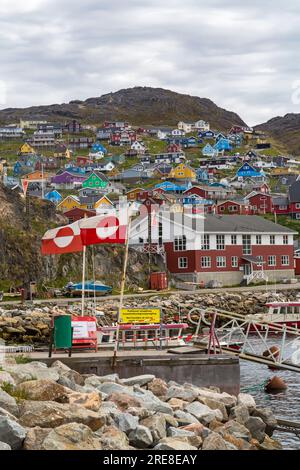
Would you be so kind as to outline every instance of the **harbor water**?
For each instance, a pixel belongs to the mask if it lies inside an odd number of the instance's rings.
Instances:
[[[241,391],[252,394],[256,401],[258,407],[270,407],[276,417],[286,419],[300,423],[300,373],[280,370],[270,370],[267,366],[245,361],[241,361]],[[300,450],[300,435],[298,438],[295,434],[275,431],[274,437],[282,443],[284,449],[289,450]],[[288,389],[275,394],[269,394],[264,391],[264,384],[275,375],[280,377],[287,383]],[[273,341],[267,343],[271,345],[275,344],[280,345],[280,341],[275,338]],[[255,348],[256,342],[258,347],[259,340],[254,338],[251,342]]]

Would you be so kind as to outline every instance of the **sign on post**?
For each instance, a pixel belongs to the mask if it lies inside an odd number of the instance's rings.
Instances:
[[[157,324],[161,323],[161,308],[122,308],[120,311],[120,323],[125,324],[137,323],[142,324]]]

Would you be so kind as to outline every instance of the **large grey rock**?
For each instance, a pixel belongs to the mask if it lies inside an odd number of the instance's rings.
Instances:
[[[257,417],[251,416],[245,424],[245,426],[250,432],[252,437],[258,441],[260,443],[264,442],[265,436],[265,431],[266,425],[261,418]]]
[[[136,429],[132,431],[131,432],[128,437],[129,437],[130,444],[131,444],[135,447],[140,449],[144,449],[149,447],[153,445],[153,440],[151,432],[147,427],[142,425],[138,425]]]
[[[207,406],[197,401],[192,403],[191,403],[185,407],[185,410],[189,413],[196,417],[202,424],[206,425],[208,424],[215,419],[222,421],[223,417],[222,411],[218,410],[212,410]]]
[[[22,448],[22,445],[26,435],[26,430],[21,425],[14,421],[9,418],[0,415],[0,441],[5,443],[9,445],[13,450],[18,450]]]
[[[100,383],[96,388],[102,392],[108,395],[108,396],[114,393],[123,393],[128,395],[129,394],[133,394],[133,391],[122,385],[114,382],[103,382],[105,383]]]
[[[26,437],[24,442],[23,445],[23,450],[41,450],[43,442],[48,435],[52,430],[51,428],[45,428],[36,427],[28,429],[27,430]]]
[[[34,380],[43,379],[49,380],[57,382],[59,380],[59,376],[58,371],[54,368],[47,368],[46,364],[39,362],[30,362],[32,363],[13,365],[8,365],[5,370],[8,371],[13,378],[17,384],[30,380]]]
[[[212,410],[218,410],[222,413],[223,419],[222,417],[222,421],[227,421],[228,419],[228,415],[226,405],[225,407],[224,403],[220,402],[217,400],[211,398],[199,397],[198,399],[201,403],[206,405],[207,406]]]
[[[89,427],[79,423],[70,423],[55,428],[51,430],[51,431],[44,440],[42,444],[42,450],[101,450],[102,447],[100,443],[99,439],[95,438],[90,428]]]
[[[175,410],[174,417],[177,419],[179,426],[184,426],[195,423],[196,424],[200,423],[199,422],[199,421],[196,417],[186,411],[178,410],[176,412]]]
[[[272,436],[277,424],[277,420],[274,414],[273,413],[271,408],[257,408],[253,410],[252,415],[261,418],[266,425],[265,432],[268,436]]]
[[[10,395],[6,392],[0,388],[0,406],[1,408],[6,410],[10,413],[15,416],[18,416],[19,412],[19,408],[15,399],[15,398]]]
[[[229,409],[237,404],[237,398],[225,392],[220,393],[209,389],[203,388],[199,388],[198,391],[198,395],[199,399],[202,398],[208,398],[220,402],[218,403],[222,403]]]
[[[229,417],[231,420],[235,420],[237,422],[241,424],[245,424],[245,422],[247,422],[250,416],[249,413],[248,407],[242,404],[236,406],[231,408]]]
[[[197,450],[197,447],[193,446],[189,444],[186,438],[179,438],[167,437],[163,439],[154,447],[154,450]]]
[[[100,440],[103,450],[130,450],[131,448],[129,444],[129,440],[126,434],[114,426],[107,426],[99,430],[94,433]]]
[[[147,388],[156,396],[160,397],[162,396],[166,396],[168,389],[168,387],[165,381],[159,378],[154,378],[152,381],[147,384]]]
[[[66,371],[70,371],[71,369],[71,368],[67,366],[67,365],[62,362],[58,360],[57,360],[53,362],[50,367],[53,368],[58,369],[56,370]]]
[[[253,411],[255,409],[256,405],[254,398],[251,395],[243,393],[240,393],[238,396],[238,405],[242,404],[248,408],[249,412]]]
[[[115,383],[119,381],[119,377],[118,374],[111,374],[113,375],[103,376],[99,376],[93,375],[86,378],[84,382],[85,385],[95,387],[93,388],[97,388],[103,384],[106,383],[110,382],[111,383]]]
[[[128,386],[138,385],[141,386],[145,385],[150,382],[155,378],[155,376],[150,374],[144,374],[146,375],[142,375],[129,378],[123,379],[120,380],[121,384]]]
[[[191,437],[196,436],[194,435],[196,434],[191,431],[186,430],[174,427],[169,427],[167,431],[167,436],[170,437]]]
[[[183,388],[184,387],[171,386],[168,390],[166,396],[167,400],[174,398],[180,399],[188,402],[192,402],[198,397],[198,393],[195,389],[191,389]]]
[[[147,427],[150,431],[152,435],[154,445],[155,444],[159,442],[159,441],[165,437],[166,437],[166,420],[164,416],[164,415],[159,413],[142,420],[140,424]]]
[[[23,382],[16,387],[17,391],[23,393],[26,399],[40,401],[57,401],[62,403],[67,402],[68,390],[67,392],[66,388],[54,381],[46,379],[40,379],[36,380],[32,380]]]
[[[116,415],[115,420],[116,423],[119,429],[123,432],[127,434],[128,434],[132,431],[135,430],[139,423],[139,418],[128,413],[120,413]]]
[[[223,451],[224,450],[239,450],[234,445],[224,440],[222,436],[219,434],[215,432],[211,432],[203,441],[202,450],[210,451],[215,450]]]
[[[218,429],[218,431],[221,435],[228,434],[232,435],[233,436],[238,439],[243,439],[249,442],[250,442],[251,438],[251,434],[248,428],[247,428],[243,425],[233,420],[232,420],[230,421],[229,421],[224,425]]]
[[[0,442],[0,451],[5,450],[12,450],[10,445],[7,444],[3,442]]]
[[[0,388],[3,383],[10,383],[11,385],[15,385],[15,382],[13,378],[8,372],[0,370]]]
[[[38,426],[44,428],[55,428],[64,424],[75,423],[83,424],[89,426],[94,431],[105,425],[107,420],[105,413],[95,412],[87,409],[77,404],[65,404],[49,401],[40,402],[34,401],[24,401],[20,406],[20,424],[27,427],[34,427]]]

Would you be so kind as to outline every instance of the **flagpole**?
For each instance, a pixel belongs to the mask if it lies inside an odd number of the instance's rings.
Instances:
[[[85,280],[86,262],[86,247],[84,244],[83,249],[83,259],[82,278],[82,297],[81,312],[81,316],[84,316],[84,312],[85,294]]]
[[[129,243],[130,230],[131,226],[131,222],[130,209],[128,209],[128,215],[127,236],[126,241],[124,258],[123,271],[121,280],[120,297],[118,313],[117,322],[116,338],[114,346],[114,350],[112,363],[112,367],[115,367],[116,365],[117,352],[119,347],[119,342],[120,320],[120,316],[123,305],[124,294],[126,278],[126,274],[128,261]]]

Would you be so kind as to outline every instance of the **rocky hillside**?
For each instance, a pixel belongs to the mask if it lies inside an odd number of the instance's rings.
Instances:
[[[282,117],[278,116],[266,122],[255,127],[256,130],[264,131],[268,135],[275,139],[279,143],[288,148],[290,152],[300,155],[300,114],[289,113]]]
[[[219,107],[209,99],[186,95],[159,88],[143,87],[134,87],[83,101],[72,101],[66,104],[57,104],[46,106],[36,106],[24,109],[17,109],[11,108],[0,111],[0,122],[14,122],[21,118],[42,118],[59,121],[72,118],[91,123],[99,123],[107,119],[125,119],[136,125],[175,125],[179,120],[194,121],[200,119],[208,120],[213,128],[221,130],[228,130],[233,125],[245,125],[242,119],[236,114]]]
[[[56,214],[51,203],[31,198],[30,211],[30,225],[28,229],[24,200],[19,194],[3,188],[0,184],[0,290],[15,286],[27,286],[31,280],[47,286],[61,286],[70,280],[79,282],[81,278],[81,254],[68,254],[60,256],[43,257],[40,253],[40,246],[42,234],[49,228],[67,223],[64,217]],[[94,247],[95,270],[97,279],[106,282],[115,287],[119,285],[121,274],[123,257],[122,252],[123,248],[107,247]],[[127,287],[133,287],[146,285],[148,276],[147,265],[148,260],[147,256],[133,251],[130,255]],[[93,278],[92,273],[92,251],[88,249],[87,277]]]

